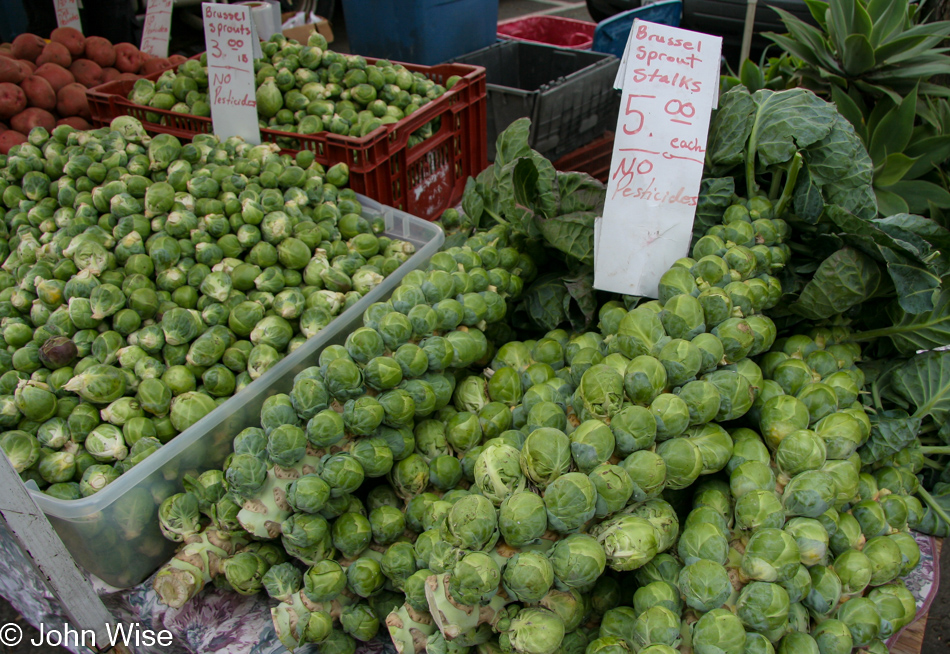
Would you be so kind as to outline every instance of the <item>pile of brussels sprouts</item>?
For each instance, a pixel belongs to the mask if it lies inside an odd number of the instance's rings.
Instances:
[[[133,118],[119,118],[108,128],[81,133],[63,125],[50,134],[40,127],[0,161],[0,256],[0,447],[23,477],[60,500],[92,495],[253,381],[395,271],[414,251],[412,244],[384,237],[382,218],[364,218],[354,192],[344,188],[348,174],[343,164],[326,171],[308,151],[293,157],[277,154],[274,144],[252,146],[236,138],[223,142],[205,134],[184,146],[172,135],[149,138]]]
[[[444,86],[417,72],[413,73],[401,65],[382,60],[369,65],[363,56],[341,54],[328,49],[325,38],[315,31],[304,45],[276,34],[262,44],[263,57],[254,61],[257,88],[256,97],[260,128],[309,135],[326,131],[339,135],[363,137],[385,125],[396,123],[442,95],[459,80],[458,75],[447,79]],[[206,54],[199,59],[189,60],[173,71],[167,70],[155,81],[144,79],[137,80],[127,98],[135,104],[185,114],[210,117]],[[409,136],[410,148],[430,137],[440,128],[440,118],[436,117]],[[276,141],[284,147],[296,149],[300,147],[295,139],[286,138]],[[158,123],[164,121],[159,114],[146,114],[147,120]]]
[[[399,652],[562,652],[671,654],[683,645],[700,654],[727,652],[850,652],[855,646],[885,652],[884,640],[911,621],[917,607],[898,577],[916,566],[921,553],[907,530],[923,513],[912,494],[921,457],[902,454],[863,472],[858,451],[870,434],[870,422],[857,398],[865,380],[854,364],[861,355],[843,330],[824,330],[777,340],[775,324],[763,314],[782,294],[774,275],[788,260],[787,225],[771,216],[767,200],[740,201],[661,279],[659,301],[609,302],[600,309],[600,330],[572,335],[557,329],[536,340],[493,343],[482,335],[504,319],[505,296],[517,297],[531,261],[511,248],[503,226],[435,256],[426,272],[411,272],[389,301],[373,305],[344,345],[324,349],[318,364],[297,376],[292,393],[268,399],[257,425],[239,434],[223,470],[208,471],[158,510],[164,533],[184,546],[153,580],[162,602],[179,608],[211,581],[247,595],[265,590],[276,602],[272,612],[277,635],[289,650],[314,641],[322,652],[348,652],[387,629]]]

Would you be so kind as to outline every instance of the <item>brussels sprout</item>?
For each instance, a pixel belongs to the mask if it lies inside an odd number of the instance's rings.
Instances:
[[[598,496],[596,488],[589,477],[581,473],[567,473],[556,478],[547,485],[543,497],[548,519],[548,525],[553,529],[561,533],[570,533],[579,529],[589,520],[593,517],[596,511]]]
[[[633,598],[634,612],[639,615],[654,606],[660,606],[667,609],[677,615],[681,615],[683,602],[677,587],[666,581],[655,581],[638,588],[635,592]]]
[[[759,581],[776,582],[786,581],[794,575],[800,562],[800,553],[796,542],[793,537],[780,529],[770,528],[762,528],[753,533],[742,556],[741,569],[748,576]]]
[[[510,623],[509,630],[502,636],[509,642],[512,649],[522,654],[552,654],[560,650],[561,644],[564,638],[565,629],[563,620],[554,612],[544,608],[529,608],[519,611],[517,615]]]
[[[513,493],[501,503],[499,511],[498,522],[499,531],[507,544],[513,547],[522,547],[534,542],[542,536],[547,529],[547,517],[543,501],[541,497],[529,491],[519,491]]]
[[[538,602],[547,594],[554,582],[554,571],[551,562],[544,556],[538,552],[526,551],[514,555],[506,564],[502,578],[502,583],[507,593],[517,601],[524,602]]]
[[[688,427],[690,418],[689,407],[679,396],[669,393],[664,393],[659,395],[654,399],[649,408],[656,421],[656,434],[657,440],[664,441],[682,435]]]
[[[636,451],[645,450],[653,445],[657,436],[657,420],[654,415],[649,409],[634,405],[627,405],[611,419],[609,431],[613,434],[615,445],[614,449],[618,455],[626,456]],[[598,421],[585,421],[571,436],[584,429],[584,425],[590,423],[601,424],[597,431],[603,430],[603,424]]]
[[[171,401],[170,418],[173,426],[180,432],[184,431],[216,408],[216,403],[210,396],[199,392],[188,392],[177,396]]]
[[[786,395],[782,395],[771,398],[762,406],[759,420],[761,433],[767,445],[774,450],[787,435],[795,431],[807,428],[810,420],[807,407],[797,398]]]
[[[570,442],[567,436],[560,430],[545,427],[532,431],[525,440],[520,456],[521,469],[529,480],[540,488],[543,489],[555,479],[568,470],[571,462],[570,449]]]
[[[658,530],[649,520],[633,515],[621,515],[601,523],[595,527],[592,533],[603,547],[608,563],[612,569],[619,571],[633,570],[645,564],[657,554],[661,544]]]
[[[724,654],[743,650],[746,642],[746,634],[739,619],[733,613],[726,609],[717,608],[710,611],[702,616],[693,627],[692,634],[693,650],[699,654]]]
[[[591,589],[606,567],[606,555],[604,549],[594,537],[584,534],[572,534],[556,543],[549,553],[549,558],[554,568],[555,584],[558,588],[567,589],[576,589],[581,592]]]
[[[80,483],[80,491],[83,497],[87,497],[101,490],[107,485],[118,478],[120,473],[110,465],[97,464],[88,467],[83,473]]]
[[[710,611],[722,606],[729,597],[732,591],[732,586],[727,571],[721,564],[704,559],[700,559],[693,563],[682,568],[677,582],[687,605],[699,611],[704,612]]]
[[[98,461],[105,463],[120,461],[128,456],[128,450],[122,432],[112,424],[100,424],[89,433],[84,444],[86,451]]]
[[[868,598],[857,597],[849,600],[840,605],[836,614],[835,618],[845,624],[850,631],[854,647],[863,647],[868,645],[881,634],[881,617],[874,602]]]
[[[778,584],[756,581],[749,584],[742,589],[736,604],[738,616],[746,628],[763,633],[774,631],[783,627],[788,621],[790,603],[788,593]]]
[[[510,446],[503,444],[486,446],[476,460],[474,472],[475,482],[480,492],[494,504],[498,506],[514,493],[519,493],[525,486],[525,477],[520,465],[521,452]]]
[[[616,512],[624,508],[633,493],[634,486],[625,468],[616,465],[602,464],[588,474],[596,492],[596,508],[595,515],[600,518]]]
[[[803,654],[819,654],[820,651],[816,642],[809,634],[798,631],[790,631],[780,640],[777,652],[781,654],[789,654],[801,652]]]
[[[783,495],[783,504],[787,515],[792,516],[797,515],[814,518],[818,517],[833,506],[835,498],[835,481],[830,474],[817,470],[808,470],[793,477],[786,486]]]
[[[693,525],[684,529],[680,536],[678,544],[678,554],[687,566],[701,559],[713,561],[725,565],[729,552],[729,543],[717,524],[708,522]]]
[[[663,459],[666,469],[666,487],[677,489],[685,488],[693,483],[703,471],[703,463],[702,454],[698,446],[691,439],[683,438],[672,438],[659,444],[656,453]]]
[[[452,546],[468,550],[480,550],[491,546],[497,537],[497,519],[494,507],[485,497],[477,494],[468,494],[452,505],[446,516],[441,532],[443,539]]]
[[[839,620],[833,619],[827,619],[817,625],[811,634],[815,641],[821,654],[849,654],[853,647],[853,641],[849,627]]]
[[[819,564],[824,564],[827,556],[829,541],[829,536],[824,526],[816,519],[798,517],[790,519],[783,529],[795,538],[799,548],[802,564],[809,567]]]

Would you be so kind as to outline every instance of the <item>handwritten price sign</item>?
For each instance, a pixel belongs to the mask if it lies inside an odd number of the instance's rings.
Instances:
[[[240,136],[250,143],[261,143],[256,104],[256,89],[253,63],[255,54],[254,47],[259,47],[249,6],[202,3],[206,41],[209,84],[209,100],[211,107],[214,131],[222,140],[232,136]]]
[[[618,77],[622,84],[623,93],[617,127],[603,219],[599,223],[595,237],[595,288],[639,296],[656,297],[659,279],[675,260],[687,255],[701,179],[711,112],[718,94],[718,76],[721,53],[721,38],[635,20]]]
[[[148,0],[140,50],[161,58],[167,57],[170,32],[170,28],[173,6],[173,0]]]
[[[78,0],[54,0],[54,6],[58,27],[72,27],[82,32],[82,26],[79,14]]]

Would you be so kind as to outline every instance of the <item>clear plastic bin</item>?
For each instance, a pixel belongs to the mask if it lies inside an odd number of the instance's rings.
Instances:
[[[292,387],[293,377],[303,369],[317,363],[319,355],[327,345],[343,342],[347,335],[362,324],[362,314],[369,305],[388,297],[408,272],[424,265],[445,241],[441,227],[358,195],[365,216],[385,216],[386,235],[408,241],[416,245],[416,253],[378,286],[338,317],[327,327],[273,367],[260,378],[101,491],[89,497],[76,500],[60,500],[36,491],[30,492],[76,561],[87,570],[114,587],[125,588],[140,583],[172,556],[177,545],[162,537],[156,514],[158,506],[168,496],[183,490],[182,479],[220,466],[231,451],[232,439],[244,428],[259,424],[260,410],[265,399],[276,393],[288,393]]]

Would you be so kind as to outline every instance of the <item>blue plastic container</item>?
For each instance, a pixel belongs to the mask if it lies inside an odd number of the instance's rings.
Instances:
[[[498,0],[343,0],[343,7],[351,52],[361,55],[427,65],[433,65],[487,46],[495,42],[497,29]]]
[[[666,25],[673,27],[678,27],[682,16],[683,4],[680,0],[668,0],[630,10],[616,15],[599,23],[596,29],[592,47],[593,51],[612,54],[619,58],[622,58],[631,28],[635,19]]]

